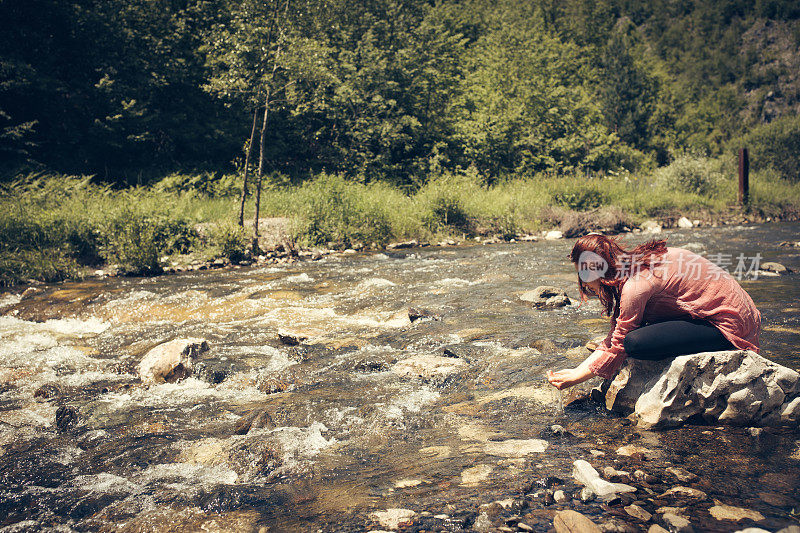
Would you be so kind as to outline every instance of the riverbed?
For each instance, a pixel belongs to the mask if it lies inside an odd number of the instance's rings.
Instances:
[[[576,275],[566,257],[575,239],[562,240],[340,254],[314,261],[186,273],[152,278],[113,278],[48,286],[23,299],[17,293],[0,294],[0,525],[6,531],[51,529],[153,531],[198,530],[357,531],[383,528],[372,513],[397,508],[415,511],[405,529],[458,531],[472,528],[485,503],[512,501],[500,513],[523,515],[533,530],[548,531],[554,510],[575,508],[599,524],[613,520],[646,530],[646,524],[593,502],[552,503],[545,491],[559,488],[573,496],[581,489],[571,480],[572,462],[584,458],[595,466],[645,472],[657,479],[637,501],[654,513],[659,493],[677,483],[664,470],[677,465],[700,476],[692,485],[708,494],[705,500],[684,505],[696,530],[735,531],[753,522],[714,519],[707,511],[716,502],[760,512],[759,526],[773,531],[797,522],[800,479],[800,435],[793,431],[691,425],[668,431],[645,431],[585,400],[567,406],[543,377],[547,369],[575,366],[589,353],[583,345],[609,329],[596,301],[552,310],[536,310],[518,296],[539,285],[556,285],[577,300]],[[756,256],[800,271],[800,248],[778,246],[783,241],[797,241],[799,223],[664,231],[668,244],[722,259],[733,272],[742,253],[745,275],[741,282],[763,314],[762,356],[800,370],[800,285],[798,276],[765,277],[746,272]],[[134,369],[149,348],[185,336],[205,339],[211,348],[199,357],[192,376],[179,382],[145,386]],[[266,411],[269,421],[240,434],[237,428],[243,417]],[[618,448],[629,443],[647,450],[632,456],[617,455]],[[626,246],[645,240],[644,235],[625,235]],[[290,347],[278,335],[303,341]],[[425,316],[411,322],[409,307]]]

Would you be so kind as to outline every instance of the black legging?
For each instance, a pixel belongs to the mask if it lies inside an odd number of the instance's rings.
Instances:
[[[703,320],[695,319],[681,319],[652,323],[631,331],[624,337],[623,346],[628,356],[638,359],[651,360],[658,360],[693,353],[712,351],[728,350],[734,347],[713,324]]]

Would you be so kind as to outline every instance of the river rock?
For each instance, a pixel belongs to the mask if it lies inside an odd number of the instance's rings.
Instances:
[[[612,381],[606,380],[598,391],[608,409],[627,414],[633,413],[642,427],[675,427],[697,414],[710,423],[720,422],[735,425],[757,426],[786,425],[796,427],[800,419],[800,374],[747,350],[732,350],[688,355],[660,361],[645,361],[628,358]]]
[[[243,435],[248,433],[252,429],[258,429],[262,428],[271,429],[275,428],[274,422],[271,416],[267,410],[262,408],[258,408],[246,413],[236,424],[234,433],[238,435]]]
[[[654,220],[648,220],[642,223],[640,227],[643,232],[647,233],[656,234],[660,234],[662,231],[662,225],[658,222]]]
[[[137,367],[137,372],[144,383],[151,383],[176,382],[191,375],[193,366],[193,359],[210,348],[204,339],[196,338],[185,338],[170,341],[157,346],[147,353]]]
[[[577,511],[570,510],[556,512],[553,523],[556,533],[601,533],[600,528],[588,518]]]
[[[567,306],[571,304],[571,301],[564,290],[553,286],[537,286],[534,290],[523,293],[520,297],[521,300],[532,303],[534,307],[548,309]]]
[[[759,270],[765,272],[773,273],[783,275],[791,273],[792,271],[782,264],[777,262],[764,262],[760,264]]]
[[[61,406],[56,410],[55,417],[55,424],[57,428],[63,431],[68,429],[76,425],[79,419],[78,411],[73,406]]]
[[[685,229],[692,228],[694,225],[692,221],[685,217],[681,217],[677,222],[677,227]]]
[[[563,232],[562,232],[558,230],[553,230],[546,232],[544,235],[545,240],[558,240],[563,238]]]
[[[652,514],[648,512],[641,507],[635,504],[632,504],[624,507],[625,512],[629,515],[644,522],[648,522],[652,518]]]
[[[477,532],[481,533],[485,533],[489,531],[492,527],[492,523],[490,519],[486,513],[481,513],[478,517],[473,524],[472,529]]]
[[[409,525],[417,513],[412,510],[398,508],[394,508],[383,511],[377,511],[370,514],[370,518],[372,519],[382,526],[392,530],[397,530],[402,526]]]
[[[654,525],[651,525],[647,532],[648,533],[669,533],[667,530],[657,524],[652,524]]]
[[[671,533],[694,533],[694,530],[689,520],[681,516],[670,513],[665,513],[660,516],[661,524]]]
[[[458,358],[429,355],[416,355],[398,362],[392,368],[392,372],[403,377],[417,377],[427,380],[441,380],[451,374],[459,371],[465,368],[468,364],[463,360]]]
[[[602,479],[594,468],[587,462],[583,460],[576,460],[574,463],[573,476],[578,482],[591,489],[600,500],[608,501],[615,498],[618,493],[634,492],[638,489],[632,486],[620,483],[613,483]]]
[[[707,494],[700,490],[689,487],[680,486],[676,486],[671,488],[659,496],[659,499],[674,497],[687,499],[704,500],[707,498]]]
[[[668,467],[665,471],[675,477],[679,481],[684,483],[693,482],[699,479],[697,475],[683,468],[679,467]]]
[[[408,310],[408,316],[411,323],[415,322],[416,320],[425,319],[433,320],[437,321],[441,320],[441,317],[432,311],[428,309],[422,308],[410,307]]]
[[[760,513],[756,511],[732,506],[722,504],[715,501],[715,505],[709,508],[709,514],[717,520],[727,520],[738,521],[748,519],[755,521],[764,520],[764,516]]]

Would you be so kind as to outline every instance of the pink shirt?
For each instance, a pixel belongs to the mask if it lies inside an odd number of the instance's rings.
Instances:
[[[719,329],[725,337],[737,348],[759,351],[759,332],[761,324],[761,316],[751,298],[732,276],[723,269],[701,256],[681,248],[668,248],[667,253],[654,261],[652,268],[635,272],[622,284],[619,317],[612,321],[611,331],[598,348],[604,353],[588,367],[594,374],[610,379],[618,370],[627,356],[623,347],[623,340],[628,332],[649,321],[688,317],[707,320]]]

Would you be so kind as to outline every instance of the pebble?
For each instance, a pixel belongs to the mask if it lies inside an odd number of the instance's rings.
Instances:
[[[650,484],[657,482],[657,478],[656,477],[641,470],[636,470],[633,474],[633,478],[638,481]]]
[[[652,518],[652,514],[648,512],[641,507],[635,504],[631,504],[623,508],[627,514],[644,522],[648,522]]]
[[[659,496],[659,498],[663,498],[669,496],[689,498],[703,500],[707,498],[707,494],[704,492],[693,488],[681,486],[677,486],[668,490]]]
[[[661,517],[662,524],[671,532],[676,533],[692,533],[695,531],[687,519],[677,515],[669,513],[664,513]]]
[[[649,529],[647,533],[669,533],[667,530],[657,524],[652,524]]]
[[[472,529],[477,532],[481,533],[485,533],[489,531],[492,527],[492,523],[490,519],[486,513],[481,513],[478,517],[473,524]]]
[[[590,488],[584,487],[580,492],[580,500],[585,503],[589,502],[595,499],[596,495]]]
[[[676,478],[681,482],[687,483],[696,481],[699,477],[697,475],[683,468],[679,467],[667,467],[666,472],[670,474]]]
[[[523,522],[518,522],[516,526],[519,530],[531,532],[533,531],[533,528],[527,524]]]
[[[568,501],[570,499],[569,498],[563,490],[556,490],[553,495],[554,501],[557,503],[562,504]]]

